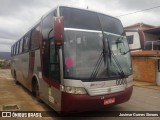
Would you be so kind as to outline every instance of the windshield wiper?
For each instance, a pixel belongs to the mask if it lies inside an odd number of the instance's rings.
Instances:
[[[97,61],[92,73],[90,77],[90,82],[91,80],[94,81],[95,80],[99,70],[102,64],[103,58],[103,51],[102,51],[98,59],[98,61]]]
[[[111,54],[114,60],[118,67],[120,71],[120,74],[122,78],[126,78],[125,74],[123,70],[116,57],[113,52],[112,50],[111,53]]]
[[[108,49],[109,55],[108,53],[110,61],[111,64],[111,57],[112,55],[113,59],[117,65],[120,71],[120,74],[122,78],[126,78],[123,70],[116,57],[110,47],[110,44],[108,39],[107,38]],[[117,39],[116,41],[119,41],[124,33],[124,31]]]
[[[97,13],[98,20],[99,18],[99,22],[102,32],[102,38],[103,36],[102,40],[103,44],[103,49],[99,57],[97,62],[96,63],[92,73],[91,74],[90,81],[93,80],[93,82],[96,78],[100,68],[102,64],[103,59],[104,61],[104,65],[106,65],[106,49],[105,45],[104,32],[103,28],[101,24],[101,21]]]

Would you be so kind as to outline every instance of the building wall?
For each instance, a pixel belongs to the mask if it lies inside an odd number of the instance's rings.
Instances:
[[[133,72],[133,76],[134,80],[145,82],[156,83],[157,71],[157,60],[149,57],[137,57],[133,56],[132,58]]]

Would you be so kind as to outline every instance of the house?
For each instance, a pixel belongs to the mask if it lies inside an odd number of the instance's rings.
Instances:
[[[141,38],[142,44],[143,42],[142,46],[141,46],[143,50],[160,50],[160,26],[156,27],[155,27],[147,29],[141,30],[142,34]]]
[[[130,44],[129,45],[130,49],[141,49],[141,44],[143,44],[140,40],[140,35],[143,33],[139,32],[144,29],[147,29],[155,27],[155,26],[150,25],[142,23],[136,23],[136,24],[125,27],[124,29],[126,32],[126,34],[128,38]]]
[[[135,26],[138,24],[134,24],[136,25],[129,26],[125,28],[126,32],[127,32],[126,35],[133,35],[134,37],[133,43],[130,47],[132,50],[138,48],[142,49],[139,51],[135,51],[131,52],[132,57],[133,71],[133,76],[134,80],[142,81],[145,82],[149,82],[155,84],[160,85],[160,26],[153,26],[144,24],[136,28]]]

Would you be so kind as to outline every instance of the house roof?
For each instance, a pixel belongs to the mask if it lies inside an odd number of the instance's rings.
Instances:
[[[143,30],[143,31],[148,33],[155,34],[160,34],[160,26],[155,27],[146,29]]]
[[[140,27],[144,26],[152,28],[152,27],[156,27],[155,26],[147,24],[141,23],[137,23],[129,26],[126,26],[125,29],[128,28],[136,27]]]

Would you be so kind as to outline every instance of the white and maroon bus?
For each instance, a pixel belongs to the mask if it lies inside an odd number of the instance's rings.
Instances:
[[[132,86],[132,72],[131,59],[127,39],[125,35],[123,27],[119,19],[100,13],[92,11],[62,6],[60,6],[41,18],[41,20],[13,45],[11,49],[12,58],[11,65],[11,72],[16,81],[20,83],[35,94],[36,98],[42,100],[56,111],[58,112],[63,111],[76,112],[80,112],[88,110],[93,110],[106,107],[112,105],[120,104],[129,100],[131,96],[133,87]]]

